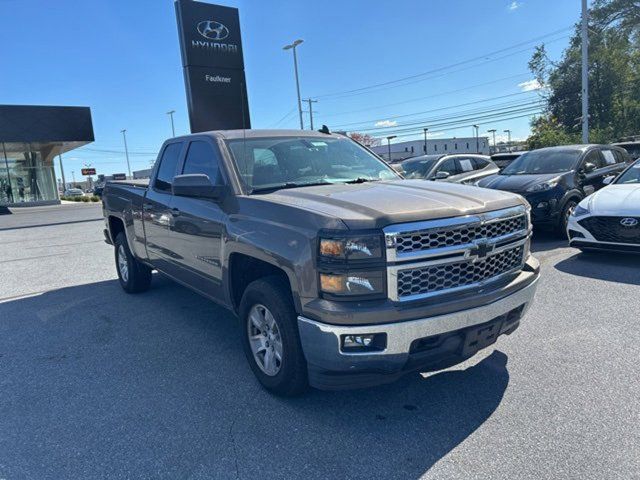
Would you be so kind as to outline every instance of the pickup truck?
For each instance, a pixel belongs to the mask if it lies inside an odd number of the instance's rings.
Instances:
[[[539,275],[539,263],[530,254],[530,207],[520,195],[456,184],[404,179],[373,153],[345,136],[324,131],[236,130],[208,132],[173,138],[163,144],[149,181],[107,182],[103,194],[106,241],[114,246],[117,273],[122,288],[131,294],[149,289],[154,269],[229,309],[238,317],[243,348],[251,369],[264,388],[278,395],[297,395],[310,385],[324,390],[363,387],[390,382],[409,372],[441,370],[465,360],[516,329],[533,300]]]

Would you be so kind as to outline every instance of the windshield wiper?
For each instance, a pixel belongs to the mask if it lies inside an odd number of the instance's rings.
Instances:
[[[358,177],[358,178],[350,180],[349,180],[342,183],[349,184],[358,184],[362,183],[378,181],[377,179],[371,179],[362,177]]]
[[[289,182],[279,185],[257,188],[251,190],[251,194],[263,192],[268,191],[273,191],[283,189],[295,188],[311,186],[332,185],[332,182],[321,181],[323,182],[315,182],[303,183]]]

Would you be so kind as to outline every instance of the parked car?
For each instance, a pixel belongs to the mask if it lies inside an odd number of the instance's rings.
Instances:
[[[498,173],[499,169],[490,159],[488,156],[472,154],[454,154],[450,155],[425,155],[408,159],[401,163],[402,172],[406,179],[418,179],[433,180],[457,183],[474,183],[483,178]]]
[[[308,384],[325,389],[362,387],[391,381],[408,372],[438,370],[462,361],[516,329],[534,297],[540,265],[529,253],[530,223],[526,204],[520,196],[462,185],[401,179],[387,164],[347,137],[328,133],[287,130],[242,130],[200,133],[166,140],[149,180],[108,182],[103,193],[106,241],[114,245],[116,267],[120,284],[127,293],[141,292],[150,287],[153,268],[226,307],[238,316],[243,347],[252,371],[265,388],[282,396],[300,393]]]
[[[64,195],[65,196],[73,197],[78,196],[84,196],[84,192],[81,189],[77,188],[72,188],[65,190]]]
[[[632,160],[636,160],[640,158],[640,141],[629,141],[625,142],[621,142],[615,143],[613,145],[618,147],[623,148],[627,151],[629,155]]]
[[[520,157],[526,151],[519,151],[515,152],[511,152],[497,153],[490,156],[491,160],[497,165],[499,169],[503,169],[506,167],[516,159]]]
[[[567,233],[570,245],[579,248],[584,251],[601,250],[640,253],[640,159],[628,168],[609,185],[580,202],[569,218]]]
[[[497,175],[486,178],[477,183],[478,186],[518,193],[524,196],[531,206],[532,221],[534,225],[553,228],[564,235],[570,213],[582,199],[603,187],[605,178],[618,175],[626,166],[630,159],[626,151],[618,147],[599,145],[572,145],[545,148],[527,152],[514,161]]]
[[[96,186],[93,191],[93,195],[100,197],[102,196],[104,185],[98,185],[100,186]]]

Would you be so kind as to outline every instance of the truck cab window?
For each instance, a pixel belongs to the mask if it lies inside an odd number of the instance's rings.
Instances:
[[[177,165],[180,157],[180,153],[182,149],[182,142],[168,144],[163,153],[158,170],[157,176],[154,185],[155,189],[163,191],[171,191],[171,187],[173,179],[176,174]]]
[[[214,150],[211,145],[203,141],[194,141],[190,143],[182,174],[206,174],[214,185],[218,183],[219,171],[219,159],[217,154]]]

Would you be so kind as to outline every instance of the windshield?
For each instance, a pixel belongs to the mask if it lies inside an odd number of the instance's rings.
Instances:
[[[385,179],[397,179],[401,178],[391,168],[361,146],[347,138],[323,137],[270,137],[227,140],[227,144],[237,166],[240,177],[247,187],[253,192],[264,190],[310,185],[373,181]]]
[[[537,150],[525,153],[507,166],[500,174],[505,175],[538,174],[544,174],[561,173],[569,171],[575,168],[576,163],[582,152],[579,150],[573,150],[563,149],[561,150]]]
[[[640,183],[640,161],[634,164],[628,169],[616,180],[615,184],[636,184]]]
[[[429,173],[432,169],[436,162],[439,157],[435,157],[430,159],[406,161],[402,163],[402,169],[404,173],[405,178],[411,179],[414,178],[426,178]]]

